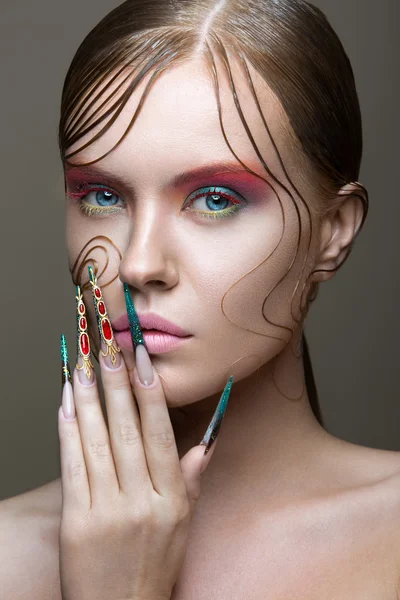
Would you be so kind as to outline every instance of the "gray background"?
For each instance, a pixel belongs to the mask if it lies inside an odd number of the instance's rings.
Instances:
[[[103,16],[120,3],[109,0],[44,0],[28,1],[2,0],[0,7],[1,117],[1,184],[2,206],[0,221],[1,265],[1,351],[0,498],[10,497],[60,477],[57,414],[60,401],[59,335],[63,331],[71,341],[75,336],[74,292],[67,267],[63,225],[63,179],[57,144],[57,130],[61,90],[66,72],[74,53],[84,37]],[[313,2],[324,11],[340,37],[353,65],[362,109],[364,129],[364,155],[360,180],[370,192],[370,214],[349,260],[331,281],[321,285],[318,299],[312,306],[306,325],[306,332],[327,430],[337,436],[355,443],[385,449],[400,450],[400,400],[398,388],[400,322],[399,317],[399,247],[400,207],[398,195],[399,83],[399,53],[397,33],[400,9],[398,0],[320,0]]]

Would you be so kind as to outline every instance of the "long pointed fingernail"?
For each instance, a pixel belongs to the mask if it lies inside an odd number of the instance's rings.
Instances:
[[[145,345],[143,335],[137,315],[133,303],[129,289],[128,285],[124,282],[124,294],[131,335],[134,350],[139,345]]]
[[[71,376],[69,362],[67,346],[66,342],[66,338],[64,334],[62,334],[60,340],[61,367],[62,381],[62,388],[66,382],[72,383]]]
[[[144,386],[149,386],[153,383],[154,379],[153,367],[145,345],[139,344],[136,349],[135,356],[136,367],[139,379]]]
[[[86,309],[81,291],[80,286],[76,286],[76,298],[77,320],[77,361],[76,368],[78,371],[78,376],[80,381],[83,385],[87,385],[93,382],[94,378],[94,368],[91,359],[91,349],[88,331],[88,326],[87,322]]]
[[[106,307],[101,290],[97,282],[97,278],[91,266],[89,266],[88,269],[96,315],[99,333],[101,339],[102,345],[101,353],[108,367],[115,369],[119,367],[121,363],[121,359],[120,354],[121,350],[115,340],[111,324],[108,316]]]
[[[204,445],[206,446],[204,454],[205,456],[207,454],[215,440],[219,432],[224,414],[225,414],[226,409],[233,381],[233,375],[228,380],[209,426],[208,427],[203,439],[200,443],[200,445]]]
[[[62,408],[64,416],[67,420],[74,420],[76,415],[75,406],[73,395],[73,390],[71,382],[71,375],[70,371],[67,347],[65,335],[61,335],[60,346],[62,370]]]

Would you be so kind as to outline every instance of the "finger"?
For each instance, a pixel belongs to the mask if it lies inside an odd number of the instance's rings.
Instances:
[[[89,266],[89,276],[101,340],[101,349],[99,360],[107,413],[110,439],[120,490],[128,493],[137,495],[145,490],[145,486],[151,487],[151,481],[143,445],[140,418],[136,403],[133,394],[128,372],[113,333],[112,327],[107,315],[107,310],[101,289],[98,284],[93,269]]]
[[[181,459],[180,463],[187,490],[191,510],[194,510],[195,505],[200,495],[200,489],[201,475],[207,467],[215,450],[223,418],[225,414],[233,382],[233,376],[230,376],[227,382],[221,396],[210,423],[202,440],[199,445],[193,448]]]
[[[80,346],[78,363],[73,375],[74,394],[77,416],[90,487],[92,505],[112,502],[119,492],[119,485],[115,467],[109,435],[102,410],[96,377],[90,361],[90,345],[88,336],[82,340],[82,332],[81,325],[86,325],[80,321],[86,318],[86,309],[81,292],[78,285],[76,298],[77,302],[78,346]],[[82,355],[86,358],[86,368],[81,364],[83,360]]]
[[[133,393],[128,373],[123,359],[118,367],[111,367],[106,364],[105,359],[101,356],[99,360],[101,371],[103,387],[106,404],[111,443],[115,466],[121,491],[135,496],[145,491],[145,486],[152,485],[145,452],[139,413]]]
[[[58,416],[58,429],[60,445],[60,457],[63,509],[63,514],[77,512],[84,514],[88,512],[91,503],[89,483],[78,424],[76,417],[73,391],[68,361],[68,355],[65,337],[61,336],[62,373],[63,377],[62,404],[59,409]],[[72,417],[72,420],[67,420],[65,415]]]
[[[187,495],[190,505],[190,511],[193,512],[200,496],[201,488],[201,475],[210,461],[215,449],[217,443],[217,439],[208,453],[204,456],[204,446],[200,445],[192,447],[180,460],[180,464],[187,491]]]
[[[176,445],[175,437],[162,385],[156,370],[152,367],[150,358],[144,345],[140,343],[136,348],[136,365],[133,376],[134,388],[134,393],[138,403],[143,437],[143,443],[148,467],[153,487],[160,495],[165,496],[172,494],[186,496],[186,489],[180,466],[178,451]],[[147,386],[142,383],[138,376],[138,368],[140,372],[144,371],[142,377],[152,383]]]

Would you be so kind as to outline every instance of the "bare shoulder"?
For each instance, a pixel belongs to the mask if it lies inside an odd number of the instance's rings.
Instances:
[[[38,488],[13,497],[0,502],[0,586],[5,598],[18,598],[18,600],[61,600],[58,570],[58,532],[61,513],[61,483],[59,479]]]
[[[400,510],[400,451],[392,451],[359,446],[351,444],[354,447],[353,452],[353,468],[358,472],[358,478],[354,478],[361,490],[364,487],[378,494],[383,502],[387,502],[386,507],[388,509]]]
[[[399,585],[400,583],[400,452],[394,451],[375,451],[379,453],[378,456],[386,466],[387,470],[387,476],[377,480],[375,487],[375,495],[382,503],[382,508],[387,512],[386,520],[390,531],[390,535],[394,545],[393,549],[396,554],[399,566]]]
[[[376,560],[382,559],[381,570],[383,577],[392,582],[390,592],[394,596],[387,596],[396,600],[400,600],[400,452],[369,448],[360,446],[354,451],[359,462],[359,468],[365,479],[365,485],[360,485],[358,492],[354,497],[363,509],[361,513],[361,525],[374,541],[376,548],[380,548]]]
[[[386,549],[386,558],[394,561],[398,566],[398,572],[400,578],[400,452],[372,448],[340,441],[343,452],[337,468],[345,470],[342,500],[341,506],[348,506],[355,521],[359,518],[358,524],[372,535],[374,531],[384,542]],[[347,504],[347,499],[351,500]]]
[[[365,446],[344,440],[324,431],[321,443],[319,447],[319,468],[325,473],[324,484],[328,489],[330,483],[342,490],[348,489],[367,488],[386,484],[390,481],[395,485],[400,476],[400,451],[387,450]]]
[[[286,565],[287,585],[292,585],[290,592],[295,596],[295,590],[304,590],[302,598],[314,599],[308,588],[313,585],[319,598],[379,598],[383,600],[400,600],[400,452],[369,448],[339,440],[326,446],[327,452],[321,460],[318,472],[322,485],[320,492],[298,504],[293,511],[284,512],[285,527],[284,532],[290,539],[290,552],[281,563]],[[298,567],[304,565],[299,580],[296,571],[289,573],[288,566],[292,561]]]
[[[385,510],[385,515],[400,516],[400,451],[383,450],[359,445],[342,440],[336,438],[338,452],[332,454],[332,461],[329,465],[330,471],[330,476],[340,482],[339,486],[344,492],[348,491],[352,493],[354,497],[365,498],[367,504],[369,498],[377,510]]]

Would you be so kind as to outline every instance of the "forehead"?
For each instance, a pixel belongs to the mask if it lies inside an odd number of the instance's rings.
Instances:
[[[235,159],[224,138],[219,118],[215,88],[204,58],[200,56],[169,67],[154,82],[131,128],[119,146],[97,164],[117,169],[126,168],[133,173],[140,172],[141,179],[145,176],[154,177],[155,172],[160,177],[174,171],[182,170],[182,163],[189,169],[207,164],[210,160],[231,161]],[[228,142],[239,159],[263,177],[266,171],[257,155],[258,150],[270,169],[279,169],[279,162],[248,83],[246,75],[238,60],[230,57],[230,63],[235,90],[243,116],[257,149],[253,147],[236,107],[228,75],[219,58],[215,56],[222,115],[222,122]],[[99,139],[70,159],[70,163],[94,161],[111,149],[124,135],[137,110],[147,84],[151,76],[151,71],[138,85],[115,122]],[[266,122],[284,160],[290,160],[287,150],[286,138],[289,126],[286,115],[276,95],[252,66],[247,62],[257,96]],[[91,109],[92,114],[102,103],[101,115],[121,96],[133,79],[133,74],[123,83],[129,73],[123,73],[113,82],[104,86],[104,92]],[[87,143],[103,128],[109,117],[67,149],[72,152]]]

